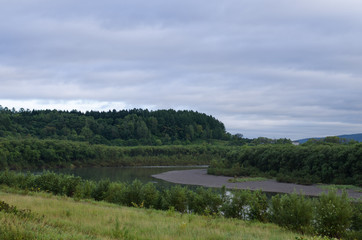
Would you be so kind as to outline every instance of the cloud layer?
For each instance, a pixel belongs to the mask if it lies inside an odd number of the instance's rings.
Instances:
[[[239,132],[248,137],[260,136],[297,138],[362,132],[362,44],[362,2],[357,0],[339,1],[335,0],[301,1],[295,2],[284,0],[269,1],[263,0],[190,1],[162,0],[149,1],[141,0],[124,1],[108,0],[102,1],[26,0],[0,1],[0,104],[9,107],[102,110],[139,107],[154,109],[168,108],[197,110],[214,116],[224,122],[228,131],[234,133]]]

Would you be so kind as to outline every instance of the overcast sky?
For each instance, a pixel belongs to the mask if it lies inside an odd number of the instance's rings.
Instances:
[[[0,106],[35,109],[99,110],[141,108],[156,109],[189,109],[212,115],[224,123],[230,133],[241,133],[250,138],[261,136],[273,138],[289,138],[293,140],[301,138],[356,133],[362,133],[362,0],[356,0],[139,0],[105,0],[101,1],[85,0],[0,0]]]

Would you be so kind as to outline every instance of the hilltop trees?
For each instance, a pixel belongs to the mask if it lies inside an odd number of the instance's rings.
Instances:
[[[18,112],[7,108],[0,108],[0,137],[7,137],[30,136],[42,139],[56,139],[82,141],[98,144],[117,145],[149,145],[170,144],[177,142],[193,141],[199,139],[228,139],[231,135],[226,133],[224,125],[213,117],[208,115],[192,111],[186,111],[164,110],[152,111],[140,109],[102,112],[94,111],[83,113],[75,110],[71,111],[43,110],[22,110]]]

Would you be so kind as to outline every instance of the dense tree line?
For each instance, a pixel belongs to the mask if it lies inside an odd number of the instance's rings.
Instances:
[[[212,161],[207,173],[218,175],[239,176],[265,175],[272,177],[276,177],[279,181],[300,183],[304,184],[321,183],[352,184],[362,186],[362,143],[346,144],[339,144],[324,142],[318,142],[317,144],[309,143],[303,145],[297,146],[285,144],[283,145],[272,145],[268,144],[253,146],[245,146],[233,149],[228,152],[223,160],[219,161]]]
[[[289,139],[284,138],[276,139],[272,139],[264,137],[260,137],[252,139],[246,138],[244,138],[242,134],[238,133],[233,135],[232,135],[228,141],[228,146],[244,146],[242,145],[254,146],[264,144],[292,144],[292,141]]]
[[[287,144],[264,144],[253,146],[247,145],[243,146],[193,145],[138,146],[130,147],[100,145],[64,140],[43,140],[31,138],[16,139],[0,138],[0,169],[22,169],[97,166],[124,166],[157,165],[177,165],[210,164],[208,170],[210,174],[234,176],[261,176],[276,177],[279,181],[300,183],[304,184],[319,183],[350,184],[362,186],[362,167],[360,159],[362,159],[362,143],[350,144],[335,144],[329,143],[307,144],[300,146],[295,146]]]
[[[199,139],[228,139],[232,136],[226,133],[224,124],[213,117],[208,115],[192,111],[188,111],[162,110],[152,111],[140,109],[102,112],[94,111],[88,111],[84,113],[78,111],[36,110],[31,111],[22,109],[19,110],[4,108],[0,106],[0,137],[6,137],[13,136],[17,137],[28,136],[36,137],[42,139],[56,139],[82,141],[86,141],[95,144],[120,145],[154,145],[169,144],[193,141]]]
[[[227,149],[222,147],[205,145],[192,145],[178,146],[174,145],[156,146],[143,146],[127,147],[90,144],[85,142],[79,142],[63,140],[43,140],[31,138],[17,139],[0,139],[0,169],[4,169],[8,168],[13,169],[46,168],[65,167],[100,166],[116,166],[155,165],[184,165],[209,164],[211,160],[220,158],[227,153]]]
[[[195,191],[178,185],[167,189],[159,189],[152,183],[142,184],[138,179],[131,183],[111,182],[107,180],[95,181],[84,180],[78,177],[47,172],[40,175],[24,174],[5,171],[0,173],[0,185],[5,185],[27,191],[44,191],[59,195],[64,195],[78,199],[93,199],[97,201],[105,201],[122,205],[144,208],[152,208],[166,210],[171,214],[175,211],[213,216],[221,216],[229,218],[236,218],[246,220],[255,220],[263,222],[272,222],[288,229],[304,233],[325,235],[331,237],[344,237],[348,239],[359,239],[362,235],[362,207],[361,202],[351,202],[345,193],[339,197],[334,190],[314,200],[295,193],[290,195],[276,195],[269,200],[265,194],[260,191],[239,190],[227,195],[225,188],[219,191],[199,187]]]

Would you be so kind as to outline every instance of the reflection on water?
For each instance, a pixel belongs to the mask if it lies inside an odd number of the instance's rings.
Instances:
[[[114,181],[125,182],[130,183],[136,179],[140,180],[142,183],[146,183],[151,182],[155,183],[157,188],[161,189],[168,188],[175,185],[181,185],[193,190],[202,186],[192,185],[186,185],[173,183],[151,177],[153,175],[169,171],[180,170],[201,169],[205,169],[209,166],[204,165],[202,166],[150,166],[128,167],[89,167],[69,169],[54,169],[50,171],[63,174],[68,174],[76,176],[79,176],[84,179],[98,181],[104,179],[109,179],[110,181]],[[268,198],[270,198],[278,193],[264,192]],[[228,190],[226,195],[232,196],[232,190]],[[42,172],[37,171],[33,173],[38,174]],[[220,189],[216,190],[220,192]]]
[[[144,166],[142,167],[90,167],[70,169],[58,169],[52,170],[57,173],[70,174],[75,176],[79,176],[84,179],[93,180],[98,181],[102,179],[108,179],[112,181],[128,182],[132,182],[133,180],[138,179],[143,183],[152,182],[162,186],[170,186],[175,184],[167,182],[163,180],[154,178],[150,175],[158,174],[164,172],[176,170],[197,169],[203,168],[207,168],[207,166]]]

